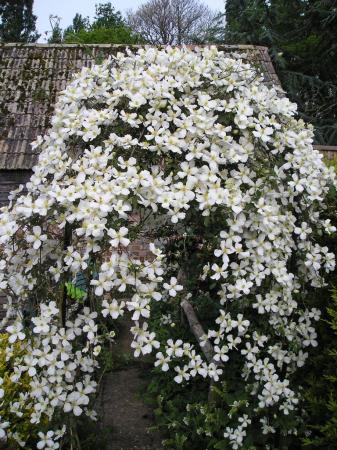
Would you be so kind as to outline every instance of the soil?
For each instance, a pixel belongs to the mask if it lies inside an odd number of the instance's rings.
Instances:
[[[106,450],[163,450],[162,438],[157,431],[148,430],[155,425],[153,413],[151,409],[142,400],[140,393],[144,384],[144,379],[142,379],[142,374],[145,366],[133,359],[130,346],[132,338],[130,332],[130,324],[126,320],[122,325],[119,332],[115,348],[121,359],[127,360],[128,364],[105,375],[102,388],[101,412],[103,421],[103,428],[110,429],[111,433],[109,441],[106,446]]]

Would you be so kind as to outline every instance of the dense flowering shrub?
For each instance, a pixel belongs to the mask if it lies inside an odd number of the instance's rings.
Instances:
[[[116,319],[129,310],[132,320],[133,348],[136,356],[155,352],[157,368],[171,372],[176,384],[188,383],[193,377],[206,378],[215,383],[224,380],[233,363],[240,366],[239,378],[244,381],[245,391],[234,400],[223,435],[230,448],[242,448],[254,427],[254,434],[297,433],[295,420],[301,392],[290,381],[305,363],[309,348],[317,345],[314,324],[321,312],[306,305],[307,292],[324,285],[324,273],[334,269],[334,256],[312,238],[318,232],[331,232],[335,230],[321,215],[325,197],[334,178],[333,170],[328,169],[312,146],[313,130],[295,117],[297,107],[276,90],[265,85],[259,72],[239,55],[227,55],[211,47],[200,49],[141,49],[136,53],[119,54],[100,65],[83,69],[60,96],[49,132],[32,145],[41,152],[26,192],[16,192],[9,207],[3,209],[0,218],[1,267],[0,286],[8,299],[7,316],[16,315],[14,323],[8,326],[10,355],[15,342],[26,340],[26,356],[16,359],[15,375],[17,380],[28,375],[31,381],[27,394],[17,406],[18,413],[29,404],[32,424],[41,423],[41,437],[36,448],[57,449],[62,430],[55,430],[53,419],[62,411],[77,416],[83,413],[91,415],[90,397],[96,386],[93,376],[102,339],[101,324],[104,318]],[[175,306],[201,292],[211,293],[216,313],[212,324],[207,326],[201,344],[168,337],[163,343],[147,323],[156,302]],[[65,284],[73,281],[80,271],[87,281],[87,295],[80,303],[67,298]],[[143,261],[134,259],[129,249],[131,242],[146,236],[153,256]],[[213,345],[214,357],[207,362],[202,347],[206,343]],[[195,243],[186,250],[178,245],[182,238]],[[8,417],[3,417],[8,435],[13,437]],[[43,418],[48,418],[48,429],[43,428]],[[282,418],[292,417],[292,424]]]

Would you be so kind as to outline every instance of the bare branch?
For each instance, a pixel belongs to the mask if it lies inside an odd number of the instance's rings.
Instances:
[[[203,39],[206,35],[217,14],[211,10],[205,5],[198,0],[150,0],[135,11],[127,11],[127,22],[131,29],[141,36],[148,42],[152,44],[173,45],[189,44]]]
[[[214,360],[214,350],[212,345],[208,339],[205,339],[206,334],[204,330],[197,317],[192,305],[185,299],[181,302],[181,306],[186,316],[190,326],[192,332],[196,338],[206,358],[209,363],[214,363],[216,366],[223,367],[222,363]]]

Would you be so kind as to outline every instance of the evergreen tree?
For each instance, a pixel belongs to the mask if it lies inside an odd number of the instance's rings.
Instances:
[[[125,22],[122,16],[122,14],[113,7],[110,2],[107,3],[95,5],[96,13],[92,27],[97,28],[102,28],[109,29],[117,27],[124,26]]]
[[[337,144],[337,106],[336,102],[337,84],[337,0],[294,0],[287,2],[280,0],[227,0],[226,7],[226,20],[225,43],[242,43],[268,46],[277,71],[283,86],[293,101],[298,103],[300,112],[305,119],[313,123],[316,129],[316,138],[318,143]]]
[[[34,42],[39,38],[39,34],[36,31],[36,21],[37,17],[33,14],[33,0],[1,0],[0,7],[0,42]]]
[[[71,33],[78,33],[83,30],[87,32],[90,28],[90,26],[89,17],[83,17],[81,14],[77,13],[76,14],[73,19],[72,25],[71,25],[65,29],[64,34],[65,35]]]
[[[247,0],[227,0],[225,4],[226,18],[227,23],[231,25],[232,26],[237,17],[241,15],[247,5]]]
[[[225,12],[226,20],[226,42],[235,43],[243,43],[252,44],[261,40],[260,33],[261,33],[262,23],[264,23],[265,9],[264,0],[227,0]]]

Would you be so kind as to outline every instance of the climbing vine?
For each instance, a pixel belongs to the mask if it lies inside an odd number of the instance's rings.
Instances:
[[[41,154],[24,193],[20,187],[0,214],[0,288],[7,297],[8,341],[5,352],[15,366],[11,381],[25,380],[25,390],[16,403],[2,413],[2,437],[22,445],[22,438],[15,428],[15,416],[30,410],[30,423],[40,426],[36,448],[59,449],[72,419],[84,414],[95,419],[91,401],[97,387],[95,373],[103,341],[110,337],[104,323],[128,313],[131,317],[134,356],[154,354],[156,368],[171,374],[173,382],[187,388],[191,379],[199,377],[210,382],[210,408],[217,388],[230,374],[240,380],[240,389],[232,395],[232,405],[223,406],[227,419],[222,432],[225,448],[247,448],[253,436],[275,441],[275,436],[296,433],[300,420],[301,391],[295,379],[309,355],[309,349],[318,345],[314,325],[321,313],[310,306],[309,295],[324,284],[324,274],[334,269],[334,255],[314,240],[316,233],[335,231],[328,220],[321,219],[324,200],[335,177],[312,146],[313,129],[296,118],[296,105],[264,83],[262,74],[239,54],[227,55],[213,47],[192,50],[169,48],[163,49],[140,49],[134,54],[128,51],[78,74],[58,99],[50,130],[32,144]],[[160,306],[163,328],[171,323],[170,314],[181,307],[185,318],[159,339],[160,331],[151,326],[151,312]],[[132,256],[132,244],[148,239],[149,254],[143,261]],[[80,274],[85,283],[80,295],[70,288]],[[61,413],[70,419],[63,427],[58,426]],[[13,347],[19,343],[23,352],[13,358]],[[204,309],[207,321],[199,312]],[[4,383],[2,395],[7,396]]]

